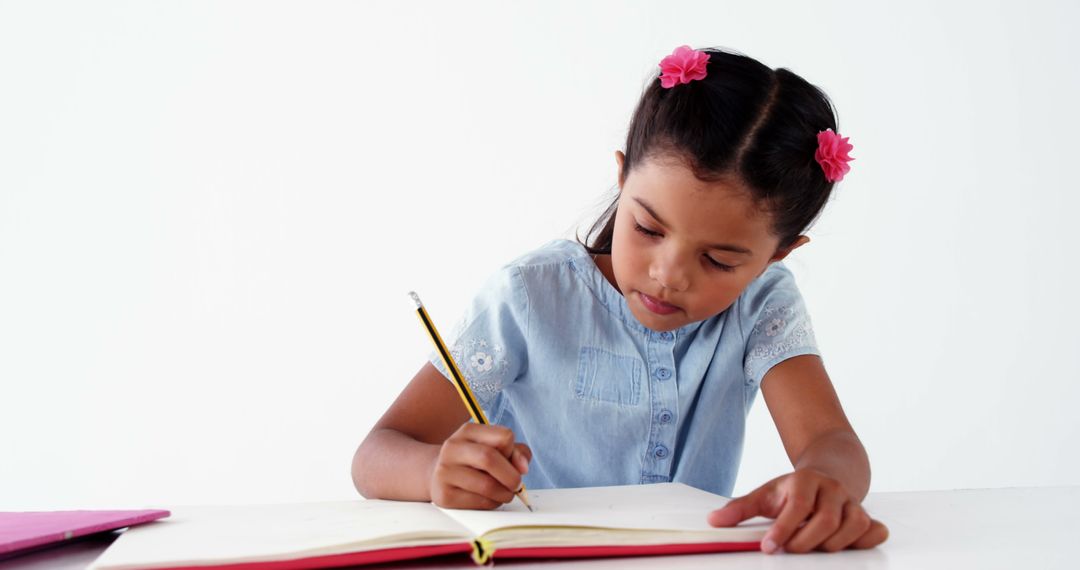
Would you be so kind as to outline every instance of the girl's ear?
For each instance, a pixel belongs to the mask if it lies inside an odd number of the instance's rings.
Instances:
[[[787,257],[791,252],[809,242],[810,238],[804,235],[800,235],[791,245],[786,248],[778,250],[769,261],[759,274],[759,276],[773,263],[780,261]]]
[[[804,235],[800,235],[791,245],[785,248],[778,250],[768,262],[772,263],[780,261],[787,257],[791,252],[809,242],[810,238]]]
[[[621,191],[624,182],[623,171],[625,159],[625,154],[621,151],[617,150],[615,154],[618,167],[617,174],[618,178],[618,184]]]

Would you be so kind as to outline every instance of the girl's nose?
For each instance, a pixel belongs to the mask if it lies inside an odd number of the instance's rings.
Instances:
[[[650,277],[659,283],[663,288],[681,292],[686,290],[689,285],[689,277],[683,264],[677,259],[672,256],[662,256],[653,260],[653,262],[650,266]]]

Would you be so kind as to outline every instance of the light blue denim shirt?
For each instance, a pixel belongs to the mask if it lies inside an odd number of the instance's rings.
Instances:
[[[723,313],[669,332],[655,332],[643,326],[631,313],[623,296],[607,281],[580,243],[558,239],[507,264],[487,281],[449,337],[450,350],[491,422],[511,428],[518,441],[529,444],[534,456],[524,483],[530,488],[601,486],[677,481],[728,497],[732,492],[742,451],[746,417],[763,376],[774,365],[793,356],[818,353],[809,318],[791,272],[779,262],[771,264]],[[430,361],[447,376],[438,354],[431,352]]]

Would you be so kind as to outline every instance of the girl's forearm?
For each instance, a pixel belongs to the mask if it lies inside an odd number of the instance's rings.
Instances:
[[[440,451],[440,445],[424,443],[396,430],[383,428],[373,430],[357,449],[352,462],[352,476],[355,487],[365,498],[416,501],[430,501],[430,479]]]
[[[838,431],[825,434],[810,444],[794,464],[795,469],[811,468],[824,473],[838,480],[853,497],[860,501],[866,496],[870,482],[870,468],[868,458],[864,448],[856,435],[849,431]]]

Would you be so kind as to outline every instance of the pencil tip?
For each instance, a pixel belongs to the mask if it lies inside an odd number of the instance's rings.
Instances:
[[[418,308],[419,308],[423,305],[422,304],[418,295],[415,291],[411,291],[410,290],[409,295],[413,300]]]

